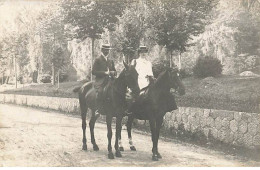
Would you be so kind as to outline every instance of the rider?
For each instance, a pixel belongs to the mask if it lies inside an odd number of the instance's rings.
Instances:
[[[152,63],[148,60],[148,50],[146,46],[140,46],[138,50],[138,55],[140,56],[136,59],[132,60],[132,64],[134,64],[135,61],[136,63],[136,70],[139,75],[138,76],[138,84],[141,90],[141,94],[145,91],[146,87],[148,87],[149,84],[153,82],[154,78],[153,72],[152,69]]]
[[[99,112],[99,113],[103,111],[102,92],[105,86],[107,85],[109,77],[115,77],[117,73],[115,67],[113,60],[110,60],[109,57],[109,53],[111,48],[109,44],[103,44],[101,48],[102,55],[100,57],[96,58],[93,65],[92,74],[95,75],[94,87],[96,90],[97,94],[96,101],[97,107],[97,111],[95,112]]]

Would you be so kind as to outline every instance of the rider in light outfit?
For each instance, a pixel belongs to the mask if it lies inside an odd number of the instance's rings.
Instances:
[[[139,75],[138,76],[138,83],[141,90],[145,88],[150,84],[154,77],[152,69],[152,64],[151,62],[147,60],[148,56],[148,50],[146,46],[140,46],[140,48],[138,50],[139,58],[133,60],[132,63],[133,65],[135,61],[136,63],[136,70]]]

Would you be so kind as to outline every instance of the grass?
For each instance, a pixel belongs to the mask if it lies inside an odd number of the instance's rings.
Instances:
[[[183,79],[183,82],[186,88],[186,94],[183,96],[176,96],[178,106],[189,107],[196,107],[213,109],[228,110],[259,113],[260,95],[260,78],[247,77],[231,76],[223,76],[216,78],[196,79],[192,77]],[[73,89],[84,84],[84,80],[80,82],[70,82],[60,83],[60,87],[58,90],[57,85],[53,86],[50,84],[40,84],[23,87],[24,88],[6,90],[0,93],[19,94],[27,95],[48,96],[57,97],[76,98],[79,96],[72,92]]]
[[[230,110],[245,112],[252,112],[259,113],[260,95],[260,78],[247,77],[231,76],[222,76],[217,78],[210,78],[202,79],[188,78],[183,80],[186,88],[186,95],[179,97],[177,97],[178,105],[183,106],[197,107],[213,109]]]
[[[78,94],[77,93],[73,93],[73,89],[84,84],[84,81],[80,81],[76,82],[68,82],[60,83],[60,88],[56,87],[58,86],[56,85],[53,86],[51,83],[41,84],[35,84],[28,86],[15,89],[6,90],[0,93],[9,94],[19,94],[24,95],[43,96],[59,97],[70,98],[77,98],[78,96]]]

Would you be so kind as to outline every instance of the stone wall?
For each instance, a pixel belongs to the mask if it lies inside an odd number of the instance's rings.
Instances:
[[[165,115],[164,120],[164,124],[165,128],[175,132],[179,129],[186,132],[197,133],[203,134],[208,140],[210,137],[222,142],[228,144],[250,148],[260,148],[260,114],[221,110],[206,109],[196,108],[186,108],[180,107],[178,111],[169,112]]]
[[[199,134],[203,134],[203,137],[207,140],[213,138],[218,141],[228,144],[245,147],[253,149],[255,148],[260,149],[260,113],[250,113],[231,111],[220,110],[206,109],[197,108],[179,107],[178,110],[166,113],[163,126],[167,130],[173,133],[181,132],[182,133]],[[60,98],[56,97],[36,96],[19,95],[9,94],[0,94],[0,102],[5,103],[10,103],[29,106],[37,107],[62,111],[70,113],[74,113],[79,114],[79,104],[78,99],[72,98]],[[143,123],[140,120],[139,123]]]
[[[5,103],[11,103],[21,105],[36,107],[47,109],[57,110],[66,112],[71,113],[78,113],[79,109],[79,100],[74,98],[61,98],[57,97],[37,96],[21,95],[9,94],[0,94],[0,102]]]

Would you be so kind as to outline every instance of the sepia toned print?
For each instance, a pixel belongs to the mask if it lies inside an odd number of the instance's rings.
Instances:
[[[256,167],[260,165],[260,16],[260,0],[83,0],[1,0],[0,5],[0,160],[0,167],[113,167]]]

